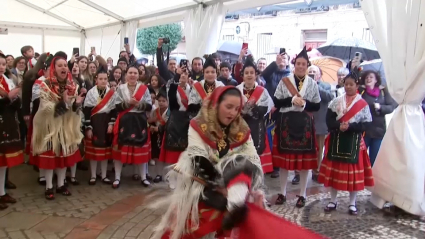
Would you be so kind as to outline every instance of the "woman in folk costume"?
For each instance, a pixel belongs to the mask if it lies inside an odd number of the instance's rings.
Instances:
[[[188,138],[187,134],[189,127],[189,116],[187,111],[189,102],[188,98],[191,88],[188,83],[189,79],[189,75],[188,70],[178,68],[177,73],[174,78],[167,83],[169,108],[170,115],[166,124],[164,137],[162,141],[161,151],[159,161],[168,165],[177,163],[181,153],[185,150],[188,144]],[[156,181],[162,181],[162,176],[155,178]],[[170,187],[172,188],[175,186],[170,183]]]
[[[96,185],[96,179],[97,165],[100,161],[101,169],[101,181],[106,184],[113,184],[107,177],[107,169],[108,161],[112,156],[112,151],[113,127],[116,119],[115,102],[115,91],[108,87],[108,71],[106,65],[100,65],[95,76],[96,86],[89,91],[84,102],[84,109],[83,109],[85,121],[84,120],[85,130],[85,158],[90,160],[91,176],[89,183],[89,185]]]
[[[249,127],[240,115],[243,102],[242,94],[238,89],[232,86],[218,87],[210,97],[205,100],[199,114],[190,122],[188,147],[181,155],[170,176],[176,179],[176,188],[172,196],[157,204],[158,208],[168,204],[168,209],[157,228],[152,238],[157,239],[221,238],[229,235],[229,229],[242,220],[247,210],[245,202],[249,192],[258,190],[263,182],[263,174],[260,160],[252,140]],[[215,190],[215,186],[227,188],[227,198]],[[205,186],[191,177],[196,175],[209,183]]]
[[[286,200],[286,188],[289,170],[300,170],[300,184],[301,182],[300,194],[296,206],[300,208],[305,206],[306,190],[308,178],[309,170],[317,168],[317,149],[315,137],[314,123],[311,112],[320,110],[320,97],[317,83],[311,78],[307,76],[307,69],[311,65],[307,53],[305,46],[294,60],[294,74],[284,78],[278,84],[273,100],[276,108],[280,110],[276,122],[276,128],[273,146],[273,165],[280,168],[281,187],[282,191],[277,197],[276,204],[283,204]]]
[[[56,170],[57,178],[57,185],[56,192],[66,196],[71,196],[70,192],[64,184],[67,167],[71,167],[81,160],[79,145],[83,137],[81,130],[81,109],[84,98],[83,94],[78,95],[78,85],[74,82],[67,66],[67,62],[63,57],[57,56],[52,59],[49,76],[45,81],[40,83],[39,101],[40,101],[38,110],[34,117],[33,122],[34,125],[31,145],[32,153],[39,168],[45,170],[46,188],[45,197],[49,200],[54,199],[53,184],[53,170]]]
[[[24,160],[23,152],[23,148],[20,136],[19,125],[17,115],[17,111],[20,110],[21,102],[18,95],[22,90],[14,84],[14,82],[5,75],[6,71],[6,57],[0,52],[0,132],[2,132],[0,135],[0,210],[3,210],[7,208],[7,203],[16,203],[16,200],[10,196],[5,192],[6,174],[7,168],[22,164]]]
[[[357,91],[359,86],[358,80],[359,78],[357,67],[344,79],[345,93],[332,101],[329,105],[326,120],[330,133],[329,137],[326,140],[326,149],[325,156],[321,165],[318,181],[326,187],[330,187],[331,200],[325,208],[325,212],[329,213],[337,208],[337,190],[349,191],[350,195],[349,213],[352,215],[357,215],[356,198],[357,192],[363,190],[365,186],[374,186],[371,164],[363,138],[362,134],[371,123],[372,118],[368,104]]]
[[[192,90],[190,92],[188,106],[188,112],[191,118],[195,117],[198,113],[205,98],[211,95],[215,89],[225,85],[221,81],[217,81],[217,66],[215,62],[215,58],[209,56],[206,60],[203,66],[204,79],[202,81],[194,83]]]
[[[251,130],[251,135],[261,161],[262,167],[264,173],[272,172],[273,170],[272,157],[266,132],[265,115],[267,115],[274,106],[273,101],[268,92],[264,87],[258,85],[256,81],[258,72],[256,65],[251,57],[246,60],[242,70],[243,83],[237,86],[237,87],[243,94],[245,104],[242,110],[242,115],[249,126]]]
[[[118,188],[120,184],[121,173],[123,164],[132,164],[139,169],[142,185],[149,186],[150,184],[146,178],[147,170],[146,163],[151,159],[151,143],[146,112],[152,111],[152,100],[147,86],[140,82],[138,82],[139,72],[136,66],[130,66],[127,71],[126,78],[126,83],[118,86],[116,94],[115,103],[118,114],[114,128],[114,135],[112,156],[114,160],[115,174],[115,180],[112,185],[114,189]]]
[[[160,155],[162,142],[164,134],[165,128],[169,115],[167,94],[165,86],[163,86],[156,95],[156,100],[158,107],[153,108],[149,120],[151,136],[151,147],[152,149],[151,156],[154,161],[156,177],[152,180],[156,183],[162,181],[162,173],[164,168],[162,162],[159,162]]]

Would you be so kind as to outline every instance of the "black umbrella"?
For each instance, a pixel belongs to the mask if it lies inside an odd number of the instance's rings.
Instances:
[[[342,59],[348,62],[349,60],[353,59],[356,52],[362,52],[362,60],[370,60],[379,59],[380,57],[377,49],[373,43],[369,42],[353,37],[342,37],[344,38],[339,38],[331,42],[325,43],[316,49],[324,56],[330,56]]]
[[[381,81],[382,86],[383,85],[386,85],[386,80],[384,68],[383,63],[381,59],[378,59],[370,61],[365,61],[359,65],[362,67],[362,71],[372,70],[376,72],[380,75],[382,83]]]

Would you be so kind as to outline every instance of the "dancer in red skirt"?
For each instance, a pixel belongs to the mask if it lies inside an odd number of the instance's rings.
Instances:
[[[275,107],[279,109],[279,115],[276,121],[276,127],[273,145],[273,165],[281,169],[280,175],[282,192],[278,196],[275,204],[283,204],[286,200],[286,187],[289,170],[300,170],[300,194],[296,206],[300,208],[305,206],[306,190],[308,178],[309,170],[313,169],[317,169],[317,148],[315,138],[314,122],[311,113],[320,109],[320,96],[317,83],[307,75],[307,70],[310,64],[305,46],[293,61],[295,67],[294,74],[281,80],[278,85],[273,99]]]
[[[96,185],[96,178],[97,162],[100,162],[101,168],[101,179],[104,184],[112,184],[112,182],[106,177],[108,161],[112,156],[112,151],[113,127],[116,118],[115,103],[115,91],[109,88],[108,83],[107,67],[103,65],[100,65],[95,77],[96,82],[96,86],[89,91],[84,102],[84,110],[83,108],[86,129],[85,148],[85,158],[90,160],[91,174],[89,185]]]
[[[152,152],[151,154],[153,162],[153,165],[155,165],[155,170],[156,176],[152,181],[156,183],[162,181],[162,177],[164,168],[163,163],[159,161],[160,154],[163,137],[166,124],[168,117],[168,105],[167,94],[165,86],[159,90],[159,91],[156,95],[156,105],[154,104],[149,120],[151,136],[151,146]],[[151,93],[156,91],[150,88]]]
[[[3,132],[0,135],[0,210],[4,210],[8,207],[5,203],[16,203],[16,200],[10,196],[5,192],[6,172],[7,168],[22,164],[24,159],[23,152],[23,148],[20,136],[19,126],[17,116],[17,111],[20,110],[21,102],[18,95],[21,91],[21,89],[15,86],[14,82],[5,75],[6,71],[6,56],[0,53],[0,132]]]
[[[126,78],[126,83],[118,86],[115,100],[115,104],[118,114],[113,132],[114,134],[112,156],[114,160],[115,174],[115,180],[112,186],[115,190],[120,184],[121,173],[123,164],[132,164],[139,169],[142,185],[147,187],[151,184],[146,178],[147,169],[146,164],[151,159],[151,143],[146,112],[152,111],[152,100],[147,86],[140,82],[138,82],[139,72],[136,66],[130,66],[127,71]]]
[[[31,146],[34,159],[40,169],[45,169],[46,187],[45,197],[49,200],[54,199],[53,184],[52,185],[53,174],[53,170],[56,170],[57,178],[57,185],[56,192],[66,196],[72,195],[64,184],[66,173],[66,168],[71,167],[81,160],[79,145],[83,137],[81,130],[81,120],[80,113],[84,99],[83,94],[78,95],[78,85],[73,81],[65,58],[58,56],[53,58],[50,68],[49,76],[45,81],[40,83],[40,89],[39,96],[40,104],[33,120],[34,125]]]
[[[374,184],[370,161],[362,135],[366,128],[371,123],[372,118],[368,104],[357,92],[358,86],[358,70],[353,70],[344,80],[345,93],[332,101],[329,105],[326,119],[330,134],[326,141],[326,148],[325,157],[321,165],[318,181],[326,187],[330,187],[331,199],[329,203],[325,208],[325,212],[329,213],[337,208],[337,190],[350,191],[349,213],[352,215],[357,215],[356,200],[357,191],[363,190],[365,186],[373,186]]]
[[[258,85],[256,81],[258,73],[256,65],[251,57],[248,57],[243,66],[241,74],[243,78],[243,82],[236,87],[243,93],[243,96],[245,104],[241,114],[251,129],[251,135],[253,139],[257,152],[260,157],[261,162],[264,174],[273,171],[272,157],[266,132],[265,122],[266,116],[274,106],[273,101],[268,92],[264,87]]]

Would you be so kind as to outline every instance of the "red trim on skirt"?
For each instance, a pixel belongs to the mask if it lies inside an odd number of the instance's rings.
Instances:
[[[112,148],[112,157],[114,160],[118,160],[122,162],[124,164],[138,164],[147,163],[151,158],[151,144],[150,133],[148,130],[148,138],[146,143],[142,146],[138,146],[118,145],[113,145]]]
[[[354,164],[344,163],[333,161],[328,160],[326,156],[328,151],[329,137],[326,138],[325,145],[326,145],[325,156],[321,164],[320,171],[318,179],[319,182],[324,184],[325,187],[331,187],[337,190],[346,191],[362,191],[365,187],[370,187],[374,186],[374,181],[369,157],[364,142],[363,137],[362,140],[359,155],[358,163]]]
[[[22,150],[17,150],[19,151],[13,150],[15,151],[8,152],[4,152],[0,153],[0,167],[8,167],[8,168],[16,166],[22,164],[24,161],[24,155]]]
[[[317,144],[316,147],[316,152],[314,153],[294,154],[280,153],[277,146],[278,144],[278,140],[276,136],[273,139],[273,153],[272,151],[273,166],[288,170],[305,170],[316,169],[318,168],[317,155]]]
[[[50,150],[43,153],[39,155],[30,156],[30,164],[34,165],[41,169],[53,169],[60,168],[71,167],[77,163],[78,162],[82,161],[82,159],[79,148],[74,153],[70,155],[65,157],[61,156],[57,156]]]
[[[84,139],[85,149],[85,159],[97,161],[102,161],[111,159],[112,155],[112,148],[110,147],[103,148],[99,147],[96,147],[92,145],[92,140],[90,139]]]
[[[165,134],[164,134],[161,146],[159,161],[164,162],[168,164],[173,164],[177,163],[180,156],[183,151],[176,151],[166,150],[165,147]]]
[[[263,173],[268,173],[273,171],[273,164],[272,155],[270,149],[269,143],[267,135],[265,135],[265,148],[263,152],[260,156],[261,166],[262,164]]]

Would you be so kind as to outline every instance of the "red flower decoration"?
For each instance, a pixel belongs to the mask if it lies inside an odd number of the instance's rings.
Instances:
[[[143,129],[142,134],[145,134],[146,130],[144,130]]]
[[[132,133],[131,138],[135,138],[135,134],[133,134]]]
[[[122,127],[120,130],[121,134],[124,130]]]
[[[93,136],[93,140],[97,140],[97,137],[95,136]]]
[[[310,132],[306,132],[305,137],[308,139],[312,138],[311,137],[311,133]]]

